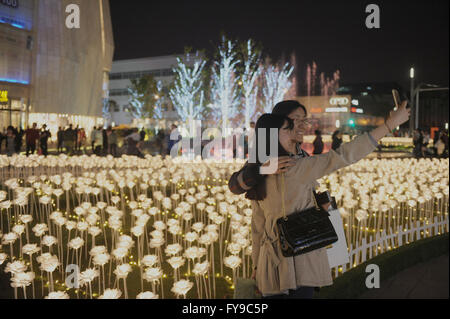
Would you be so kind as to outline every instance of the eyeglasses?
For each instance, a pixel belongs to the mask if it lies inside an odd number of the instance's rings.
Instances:
[[[297,125],[308,126],[312,124],[312,120],[310,118],[307,118],[303,119],[294,119],[294,122],[297,127]]]

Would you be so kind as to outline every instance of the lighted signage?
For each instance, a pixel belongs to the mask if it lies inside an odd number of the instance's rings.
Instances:
[[[348,105],[350,103],[349,98],[345,97],[332,97],[329,102],[331,106],[332,105]]]
[[[352,113],[357,113],[362,114],[364,113],[363,109],[354,107],[352,107],[351,110]]]
[[[0,4],[10,7],[15,9],[18,8],[19,4],[19,0],[0,0]]]
[[[333,108],[326,108],[325,112],[328,113],[343,113],[348,112],[348,108],[346,107],[337,107]]]
[[[8,91],[4,90],[0,90],[0,103],[7,103],[8,101]]]
[[[323,109],[318,107],[314,107],[310,109],[310,113],[322,113],[323,111]]]

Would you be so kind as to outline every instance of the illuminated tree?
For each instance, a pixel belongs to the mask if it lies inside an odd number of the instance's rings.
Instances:
[[[163,91],[163,86],[162,81],[158,81],[157,84],[157,93],[154,111],[153,118],[156,119],[160,120],[163,119],[163,107],[165,100],[164,94]]]
[[[152,118],[154,114],[155,109],[155,105],[157,101],[158,94],[157,83],[153,77],[149,75],[138,79],[131,79],[131,85],[128,89],[130,96],[130,105],[128,109],[134,118],[139,119]]]
[[[251,40],[247,41],[247,46],[245,54],[244,71],[242,77],[242,88],[244,100],[244,105],[245,127],[248,128],[250,127],[250,122],[256,111],[258,91],[257,81],[260,74],[260,70],[259,66],[260,62],[260,55],[254,52],[255,50]]]
[[[206,62],[199,59],[195,60],[192,67],[188,66],[188,65],[192,57],[188,54],[185,62],[178,58],[177,61],[177,67],[173,69],[176,77],[173,90],[171,88],[169,95],[174,106],[181,119],[185,122],[187,121],[200,120],[202,117],[202,113],[204,106],[204,96],[202,76],[202,72],[206,63]]]
[[[219,61],[215,62],[213,67],[211,95],[212,103],[212,108],[217,111],[216,115],[216,119],[221,121],[222,127],[222,133],[224,136],[228,136],[229,123],[229,119],[237,115],[238,111],[239,101],[238,89],[237,87],[238,79],[236,75],[236,66],[239,62],[236,56],[235,45],[230,41],[225,41],[225,38],[219,48]]]
[[[263,108],[265,113],[270,113],[275,105],[280,102],[283,101],[284,97],[289,90],[292,84],[290,77],[293,72],[294,68],[289,66],[289,63],[286,63],[280,70],[278,67],[270,65],[266,67],[264,74],[263,101]]]

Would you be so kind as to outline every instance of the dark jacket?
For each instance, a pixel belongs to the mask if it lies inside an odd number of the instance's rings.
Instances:
[[[324,149],[324,144],[321,136],[317,136],[314,141],[313,144],[314,147],[313,154],[317,155],[318,154],[322,154]]]

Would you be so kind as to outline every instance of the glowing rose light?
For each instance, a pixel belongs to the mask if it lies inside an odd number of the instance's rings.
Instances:
[[[241,258],[237,256],[233,255],[229,256],[224,259],[224,265],[234,270],[236,268],[240,266],[241,262]]]
[[[359,211],[358,209],[355,215],[358,221],[360,221],[360,222],[367,219],[369,215],[367,211],[363,210],[360,209]]]
[[[173,256],[177,254],[182,251],[182,246],[179,244],[171,244],[173,245],[168,245],[165,250],[165,253],[169,256]]]
[[[32,229],[36,237],[40,237],[44,235],[48,230],[48,226],[45,224],[36,224]]]
[[[209,269],[209,265],[210,265],[208,261],[204,261],[206,262],[200,263],[195,264],[195,265],[192,272],[196,275],[198,276],[202,276],[206,274],[207,273]]]
[[[107,253],[100,253],[96,255],[95,255],[93,259],[93,261],[94,265],[103,266],[107,263],[108,263],[110,259],[110,255]]]
[[[125,279],[132,270],[131,265],[127,263],[119,265],[118,265],[114,271],[114,274],[120,279]]]
[[[186,299],[186,295],[193,286],[193,283],[187,280],[181,280],[176,282],[175,282],[171,290],[177,297],[182,296]]]
[[[128,254],[128,249],[124,247],[120,247],[118,248],[117,248],[112,251],[112,255],[117,259],[124,259]]]
[[[59,291],[55,292],[50,292],[48,296],[45,297],[45,299],[50,299],[61,300],[70,299],[69,295],[65,292]]]
[[[107,250],[105,246],[95,246],[89,251],[90,256],[98,256],[96,255],[107,253]]]
[[[150,241],[150,248],[158,248],[165,244],[165,239],[163,238],[152,238]]]
[[[173,256],[175,257],[172,257],[167,260],[169,264],[170,264],[173,269],[177,269],[184,265],[185,263],[185,259],[183,257],[177,256]]]
[[[121,297],[122,293],[119,289],[106,289],[104,292],[98,299],[112,299],[110,300],[118,299]]]
[[[30,256],[40,251],[40,248],[36,245],[38,244],[27,244],[22,247],[22,252],[27,255],[31,255]]]
[[[154,267],[152,268],[147,268],[144,273],[143,278],[145,280],[149,282],[155,282],[159,280],[163,275],[162,270],[158,267]]]
[[[159,261],[158,256],[154,255],[147,255],[143,257],[141,261],[142,264],[147,267],[151,267],[155,265]]]
[[[0,253],[0,265],[2,265],[6,260],[8,256],[4,253]]]
[[[19,238],[17,234],[18,233],[13,232],[9,232],[11,233],[4,234],[2,240],[2,245],[5,245],[12,244]]]
[[[159,295],[155,294],[152,292],[143,292],[139,294],[138,294],[136,298],[137,299],[159,299]]]
[[[185,234],[185,238],[184,239],[189,242],[191,243],[198,239],[198,233],[194,232],[189,232]]]
[[[21,222],[25,223],[26,224],[27,224],[33,221],[33,217],[30,215],[21,215],[20,218]]]
[[[16,273],[12,276],[11,281],[11,286],[15,288],[24,288],[30,285],[35,278],[35,276],[34,272],[19,272],[21,273]]]
[[[11,263],[9,263],[7,264],[4,271],[7,273],[11,273],[14,275],[16,274],[25,272],[27,269],[27,267],[24,262],[20,261],[15,261]]]
[[[81,237],[77,237],[73,239],[68,243],[68,247],[72,249],[76,250],[80,248],[84,245],[84,241]]]

